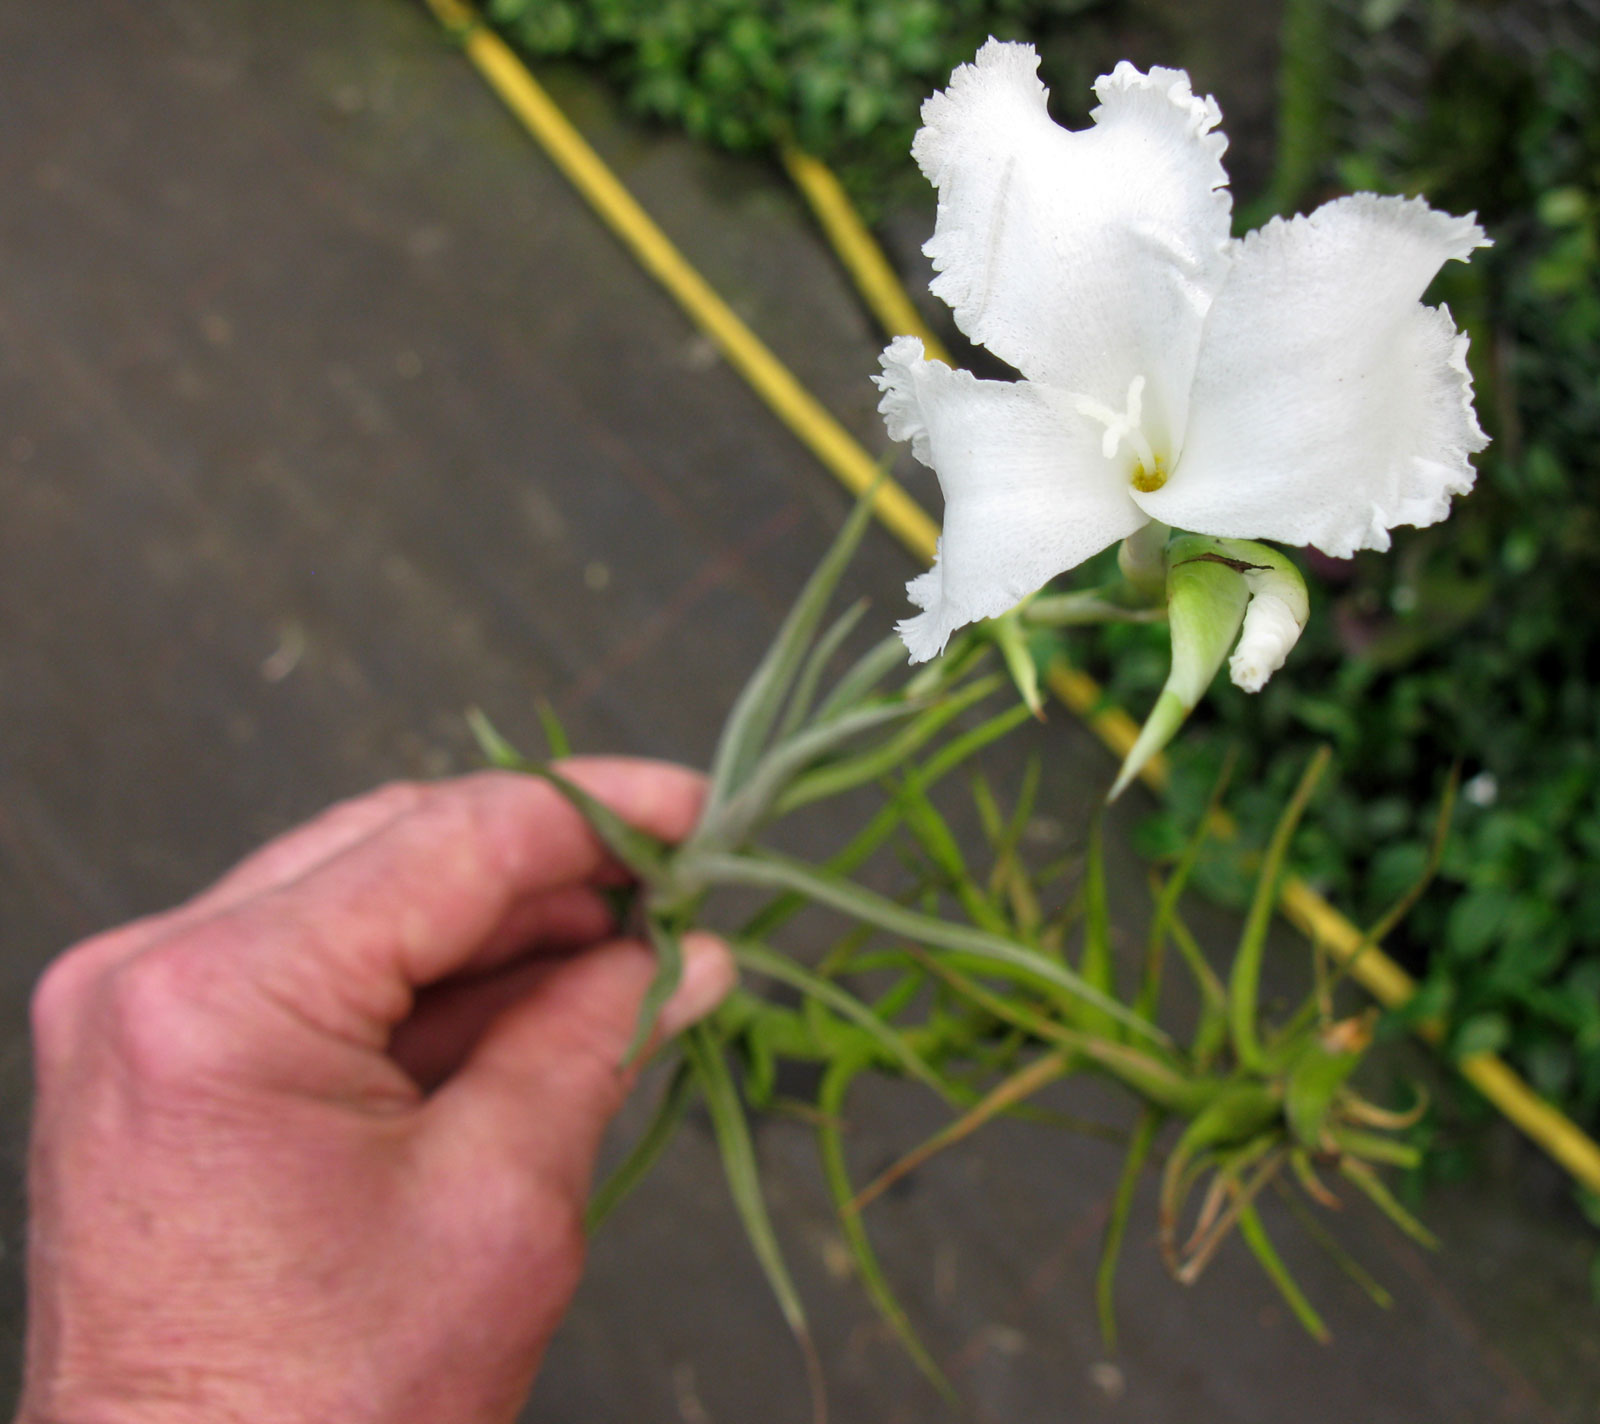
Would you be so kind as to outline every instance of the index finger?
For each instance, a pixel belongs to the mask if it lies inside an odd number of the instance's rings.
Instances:
[[[488,772],[429,787],[411,810],[287,884],[235,906],[219,918],[241,934],[246,972],[265,975],[273,992],[289,992],[307,1014],[376,1042],[409,1012],[414,990],[447,977],[462,967],[527,901],[565,886],[587,883],[614,873],[615,863],[571,804],[542,779],[505,772]],[[562,773],[638,828],[667,841],[679,841],[693,828],[705,793],[701,776],[672,764],[619,758],[575,758],[561,764]]]

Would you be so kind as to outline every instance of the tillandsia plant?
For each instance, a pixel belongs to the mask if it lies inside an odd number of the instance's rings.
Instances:
[[[1261,861],[1252,905],[1229,963],[1215,969],[1186,926],[1180,899],[1214,816],[1204,817],[1181,857],[1152,879],[1150,926],[1137,972],[1118,970],[1096,807],[1088,802],[1083,859],[1036,869],[1021,852],[1039,786],[1036,766],[1007,806],[980,774],[971,785],[991,864],[980,875],[935,803],[935,786],[1028,718],[1039,684],[1028,650],[1036,628],[1110,619],[1166,617],[1172,630],[1173,672],[1112,794],[1177,730],[1234,646],[1232,678],[1252,689],[1278,669],[1308,616],[1305,585],[1291,560],[1259,538],[1344,550],[1384,544],[1393,523],[1437,521],[1473,478],[1467,456],[1480,445],[1460,338],[1446,315],[1418,301],[1435,267],[1482,242],[1476,225],[1409,203],[1352,197],[1238,244],[1229,235],[1217,109],[1179,71],[1118,69],[1100,82],[1096,130],[1071,135],[1050,123],[1028,48],[991,42],[926,108],[915,154],[942,194],[932,253],[960,325],[1026,374],[1018,383],[983,381],[923,359],[915,341],[891,344],[880,383],[889,430],[937,470],[949,502],[938,564],[910,588],[924,613],[849,660],[863,604],[829,620],[829,604],[872,511],[866,495],[796,602],[722,729],[701,821],[683,844],[667,847],[621,821],[547,764],[527,764],[479,717],[475,726],[492,759],[549,777],[636,879],[632,913],[660,964],[634,1037],[637,1052],[680,976],[682,937],[720,886],[771,896],[728,940],[745,971],[783,987],[781,999],[739,989],[716,1015],[665,1048],[667,1084],[656,1118],[591,1204],[596,1225],[644,1175],[698,1096],[718,1139],[735,1203],[776,1297],[815,1370],[805,1313],[766,1209],[747,1113],[773,1102],[780,1064],[801,1061],[821,1071],[812,1112],[825,1175],[864,1286],[923,1371],[949,1390],[875,1261],[863,1210],[892,1181],[1061,1078],[1088,1073],[1125,1089],[1136,1112],[1096,1285],[1104,1335],[1114,1341],[1113,1277],[1139,1174],[1160,1162],[1158,1243],[1172,1274],[1190,1282],[1236,1232],[1313,1336],[1327,1331],[1270,1242],[1256,1204],[1265,1187],[1281,1189],[1320,1241],[1339,1251],[1305,1206],[1336,1201],[1323,1176],[1336,1175],[1420,1240],[1429,1240],[1374,1170],[1415,1160],[1402,1134],[1417,1115],[1372,1104],[1351,1085],[1373,1039],[1371,1014],[1334,1015],[1331,973],[1281,1022],[1263,1015],[1260,986],[1266,932],[1293,832],[1328,757],[1312,760]],[[908,1079],[946,1104],[950,1123],[874,1182],[856,1186],[843,1129],[850,1086],[866,1072]],[[761,845],[772,822],[830,797],[879,786],[882,806],[824,866],[805,863]],[[822,955],[787,953],[775,936],[807,905],[842,914],[852,927]],[[1121,539],[1118,579],[1090,591],[1038,593],[1041,583]],[[868,889],[856,875],[893,836],[909,847],[913,874],[899,897]],[[1182,1037],[1164,1025],[1163,981],[1172,950],[1199,1005]],[[1381,941],[1433,873],[1449,816],[1449,794],[1423,880],[1368,933]],[[1382,1288],[1344,1261],[1377,1300]],[[547,719],[553,754],[566,736]]]

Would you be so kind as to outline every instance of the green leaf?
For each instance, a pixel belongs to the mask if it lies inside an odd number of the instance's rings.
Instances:
[[[1290,1273],[1266,1233],[1256,1209],[1252,1203],[1239,1211],[1238,1224],[1240,1235],[1280,1293],[1294,1316],[1314,1339],[1323,1344],[1331,1342],[1331,1335],[1323,1321]]]
[[[1112,1203],[1096,1274],[1096,1300],[1102,1338],[1108,1352],[1114,1352],[1117,1344],[1114,1292],[1116,1271],[1138,1181],[1165,1115],[1158,1110],[1147,1106],[1141,1114],[1133,1134]]]
[[[870,600],[863,597],[837,618],[816,642],[809,655],[791,694],[777,733],[778,740],[782,740],[799,729],[811,709],[823,671],[869,608]]]
[[[753,1250],[780,1309],[805,1359],[815,1406],[823,1397],[821,1373],[801,1298],[786,1265],[767,1208],[747,1119],[721,1048],[709,1026],[704,1022],[692,1026],[684,1036],[685,1054],[704,1093],[730,1193]]]
[[[681,1060],[673,1071],[650,1123],[622,1161],[591,1196],[585,1215],[586,1230],[591,1236],[647,1174],[675,1135],[694,1096],[695,1080],[688,1063]]]
[[[906,666],[908,658],[904,643],[898,635],[891,635],[869,649],[843,675],[818,708],[813,720],[820,723],[830,720],[850,710],[874,692],[880,682],[897,668]]]
[[[760,824],[774,815],[778,798],[807,767],[837,747],[880,726],[914,715],[919,707],[913,703],[885,703],[853,711],[829,722],[816,724],[773,746],[757,761],[741,788],[715,808],[708,805],[694,834],[683,848],[685,856],[691,860],[707,849],[726,850],[740,846]]]
[[[897,1299],[873,1251],[861,1213],[852,1209],[855,1191],[849,1175],[841,1127],[847,1090],[860,1068],[847,1060],[835,1061],[824,1074],[818,1100],[819,1117],[818,1140],[824,1176],[837,1213],[838,1221],[865,1289],[885,1322],[889,1325],[917,1367],[952,1405],[958,1403],[955,1391],[918,1336],[906,1312]]]
[[[923,943],[957,951],[1062,990],[1073,999],[1100,1009],[1142,1037],[1164,1045],[1170,1042],[1166,1035],[1105,994],[1084,983],[1076,973],[1039,952],[999,936],[915,912],[830,872],[768,852],[739,855],[708,855],[696,859],[696,872],[708,882],[790,890],[889,932]]]
[[[1023,628],[1021,608],[1015,608],[989,621],[985,625],[999,650],[1019,697],[1036,719],[1045,720],[1037,667]]]
[[[1398,1201],[1369,1166],[1355,1157],[1345,1156],[1340,1159],[1338,1171],[1359,1189],[1407,1236],[1428,1249],[1438,1249],[1439,1240]]]
[[[912,1047],[908,1038],[858,999],[839,986],[818,976],[789,958],[758,942],[741,939],[731,942],[732,953],[742,966],[786,984],[823,1003],[860,1026],[889,1059],[900,1064],[908,1074],[922,1082],[947,1101],[954,1095],[942,1076]]]
[[[954,738],[912,774],[926,791],[971,756],[1027,720],[1027,709],[1017,704]],[[860,868],[900,825],[902,815],[898,804],[892,802],[880,809],[840,852],[829,859],[826,868],[834,874],[847,875]],[[740,934],[755,939],[765,939],[807,904],[805,897],[795,892],[778,896],[746,924]]]
[[[1298,1195],[1280,1181],[1275,1183],[1282,1198],[1297,1221],[1312,1239],[1359,1288],[1381,1309],[1392,1309],[1396,1302],[1390,1292],[1345,1249]]]
[[[1229,1019],[1235,1051],[1242,1065],[1248,1068],[1260,1067],[1262,1057],[1257,1025],[1259,978],[1266,939],[1277,898],[1278,883],[1292,836],[1331,757],[1331,749],[1324,745],[1313,755],[1275,829],[1257,878],[1255,892],[1231,971],[1229,983]]]
[[[766,653],[742,691],[727,719],[713,760],[706,814],[711,815],[739,788],[759,757],[804,659],[832,594],[870,521],[880,477],[862,496],[801,592]]]
[[[999,677],[979,679],[925,709],[910,708],[916,719],[885,742],[856,756],[806,772],[775,799],[774,814],[781,816],[820,799],[830,798],[868,782],[881,779],[900,767],[950,722],[1000,687]]]
[[[683,967],[683,953],[681,941],[675,931],[658,917],[653,915],[646,918],[648,935],[656,956],[655,973],[643,996],[631,1040],[623,1056],[622,1067],[629,1068],[648,1045],[655,1031],[661,1010],[681,983]]]
[[[528,769],[531,765],[494,726],[480,707],[472,706],[465,714],[465,718],[483,756],[494,767],[504,770],[522,771]]]
[[[535,709],[545,737],[550,758],[554,760],[564,759],[572,755],[572,745],[565,729],[548,699],[541,697],[536,700]]]
[[[1222,801],[1231,776],[1236,754],[1230,749],[1211,791],[1206,805],[1183,847],[1173,872],[1156,896],[1156,909],[1147,938],[1141,982],[1135,1001],[1135,1008],[1153,1022],[1156,1016],[1163,970],[1166,940],[1171,933],[1179,902],[1204,846],[1219,818]],[[1206,963],[1197,977],[1208,1010],[1220,1001],[1220,987]]]
[[[527,771],[546,780],[579,812],[606,849],[634,875],[648,884],[659,880],[664,872],[669,850],[665,842],[631,825],[605,804],[548,765],[526,764]]]
[[[1084,943],[1080,971],[1083,981],[1110,998],[1115,992],[1109,907],[1106,890],[1102,818],[1098,811],[1091,816],[1084,881]],[[1086,1030],[1114,1035],[1114,1027],[1102,1017],[1085,1013],[1081,1021]]]

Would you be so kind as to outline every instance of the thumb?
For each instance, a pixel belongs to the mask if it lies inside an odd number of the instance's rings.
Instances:
[[[518,1171],[531,1174],[579,1206],[585,1200],[601,1139],[638,1075],[622,1061],[634,1033],[643,998],[656,970],[653,952],[638,940],[618,939],[599,944],[554,967],[533,992],[504,1011],[487,1030],[461,1068],[429,1102],[441,1131],[466,1136],[471,1153],[490,1153]],[[659,1015],[656,1040],[666,1039],[711,1012],[732,987],[737,972],[722,940],[700,931],[684,936],[682,981]]]

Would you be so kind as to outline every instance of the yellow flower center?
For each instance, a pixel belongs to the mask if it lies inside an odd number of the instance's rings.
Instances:
[[[1167,481],[1167,473],[1159,456],[1153,456],[1148,467],[1142,458],[1136,465],[1131,480],[1133,488],[1142,493],[1152,493],[1162,488]]]

